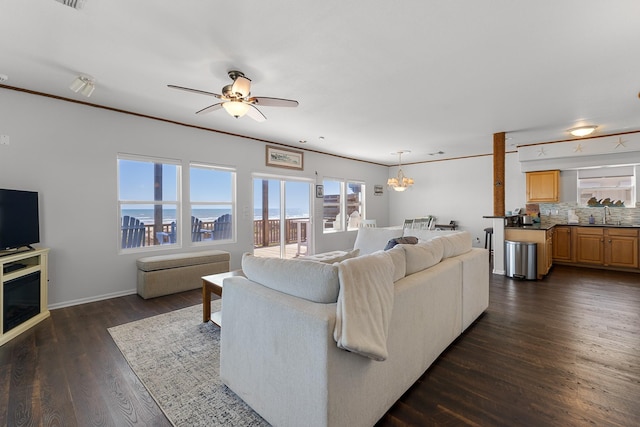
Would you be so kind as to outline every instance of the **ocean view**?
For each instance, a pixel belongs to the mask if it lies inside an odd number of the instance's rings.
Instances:
[[[193,209],[193,215],[206,222],[210,222],[225,214],[231,214],[231,209],[219,209],[203,208],[203,209]],[[122,209],[122,215],[126,215],[134,217],[147,224],[152,224],[154,221],[154,209]],[[287,210],[286,218],[309,218],[309,212],[299,208],[293,208]],[[163,217],[164,223],[169,223],[175,220],[176,216],[176,209],[163,209]],[[269,219],[278,219],[280,215],[280,209],[269,209]],[[254,220],[262,219],[262,209],[254,209]]]

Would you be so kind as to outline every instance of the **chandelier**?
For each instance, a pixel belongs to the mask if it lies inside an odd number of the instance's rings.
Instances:
[[[387,185],[396,191],[402,192],[414,184],[414,180],[405,176],[401,168],[401,157],[403,153],[409,153],[409,150],[403,150],[397,152],[398,156],[398,166],[399,168],[397,177],[389,178],[387,182]],[[391,154],[396,154],[395,152]]]

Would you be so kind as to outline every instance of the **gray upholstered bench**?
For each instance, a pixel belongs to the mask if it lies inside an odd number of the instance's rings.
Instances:
[[[202,287],[202,281],[200,277],[229,271],[229,264],[230,256],[228,252],[219,250],[210,250],[197,252],[145,257],[137,260],[138,275],[137,280],[137,292],[142,298],[147,299]]]

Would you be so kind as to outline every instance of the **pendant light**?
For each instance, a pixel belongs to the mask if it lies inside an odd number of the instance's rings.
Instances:
[[[394,190],[400,192],[404,191],[414,184],[414,180],[405,176],[402,170],[401,165],[401,157],[403,153],[410,153],[410,150],[402,150],[392,154],[398,154],[398,166],[399,168],[397,177],[389,178],[387,182],[387,185]]]

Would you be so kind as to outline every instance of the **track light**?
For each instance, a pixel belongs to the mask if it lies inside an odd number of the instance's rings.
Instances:
[[[75,78],[69,87],[73,91],[81,94],[89,98],[95,89],[95,82],[93,78],[85,75],[82,75]]]

